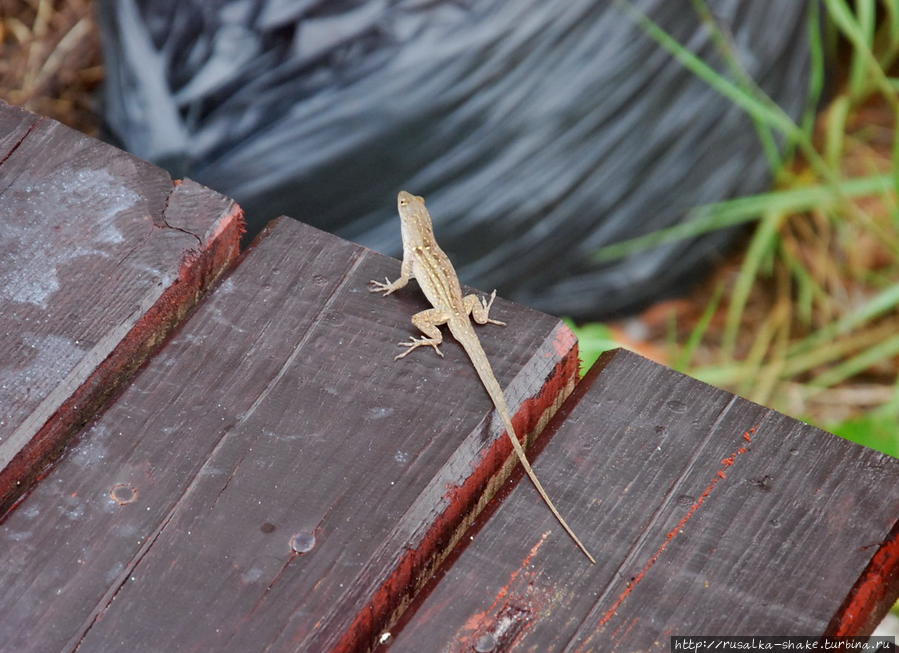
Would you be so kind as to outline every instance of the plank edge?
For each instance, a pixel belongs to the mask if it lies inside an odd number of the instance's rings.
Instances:
[[[848,594],[843,604],[826,629],[826,634],[836,636],[866,636],[871,634],[899,597],[899,520],[893,526],[891,533],[879,546],[866,568]]]

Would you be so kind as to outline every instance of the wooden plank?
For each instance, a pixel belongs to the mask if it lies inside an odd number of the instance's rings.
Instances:
[[[211,282],[236,259],[243,222],[241,212],[232,201],[193,182],[173,182],[165,171],[62,125],[0,102],[0,381],[0,515],[71,437],[101,406],[185,314]]]
[[[534,469],[551,486],[568,479],[572,494],[560,497],[562,505],[579,507],[569,518],[600,561],[593,567],[567,545],[557,525],[543,513],[538,495],[526,484],[519,484],[494,513],[478,521],[479,532],[425,591],[395,635],[390,651],[668,651],[670,635],[783,635],[860,634],[896,599],[899,460],[844,440],[620,350],[606,355],[579,385],[548,428]],[[843,618],[854,611],[860,619],[850,624]]]
[[[398,275],[398,262],[290,220],[282,220],[246,254],[238,268],[214,290],[68,454],[0,526],[0,640],[15,651],[227,650],[240,651],[346,651],[367,649],[400,613],[513,467],[511,448],[460,346],[448,340],[443,360],[424,350],[395,363],[396,343],[413,333],[409,317],[426,303],[413,286],[386,299],[366,291],[367,280]],[[572,333],[557,319],[497,299],[494,313],[511,326],[478,328],[522,433],[538,431],[572,388],[577,371],[577,348]],[[564,487],[550,487],[563,510],[568,508]]]

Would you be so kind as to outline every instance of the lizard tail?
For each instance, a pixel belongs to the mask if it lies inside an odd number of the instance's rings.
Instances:
[[[525,471],[546,504],[564,529],[590,561],[593,565],[597,562],[559,512],[543,487],[526,457],[525,452],[512,425],[509,410],[503,393],[496,379],[491,366],[475,334],[472,332],[470,337],[454,335],[463,346],[472,361],[473,365],[498,412],[502,420],[515,452]]]

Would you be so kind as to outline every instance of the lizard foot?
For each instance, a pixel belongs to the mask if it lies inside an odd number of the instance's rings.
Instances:
[[[369,292],[375,293],[378,292],[383,292],[385,297],[395,291],[396,289],[389,279],[385,277],[385,281],[383,282],[372,280],[369,281]]]
[[[494,289],[490,296],[490,300],[488,301],[481,297],[481,303],[484,309],[485,315],[488,315],[491,307],[495,299],[496,295],[496,290]],[[489,316],[486,320],[487,324],[488,323],[501,326],[506,326],[506,323],[498,320],[490,319]]]
[[[398,346],[408,347],[406,351],[396,356],[395,361],[406,356],[419,347],[424,346],[431,346],[440,357],[443,357],[443,353],[438,348],[439,341],[437,341],[423,336],[418,338],[412,337],[409,341],[398,343]]]

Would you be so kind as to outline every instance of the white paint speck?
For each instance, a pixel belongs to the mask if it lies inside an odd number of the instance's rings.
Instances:
[[[393,414],[395,408],[389,407],[371,407],[367,412],[367,416],[372,419],[382,419],[388,417]]]
[[[56,384],[58,379],[65,376],[84,355],[86,351],[77,346],[71,339],[56,335],[45,334],[23,333],[17,346],[18,352],[13,357],[25,363],[0,364],[0,405],[7,406],[19,404],[31,394],[43,394],[46,384]]]
[[[121,562],[117,562],[109,569],[108,569],[104,576],[104,578],[107,583],[111,583],[115,581],[121,574],[124,569],[124,564]]]
[[[23,531],[15,532],[17,531],[12,531],[7,533],[7,537],[13,541],[20,542],[29,539],[32,535],[32,531]]]
[[[263,575],[262,569],[254,567],[242,573],[241,578],[244,583],[252,583],[258,581]]]
[[[40,514],[40,509],[36,506],[30,506],[26,508],[20,513],[27,519],[32,519],[36,517]]]

